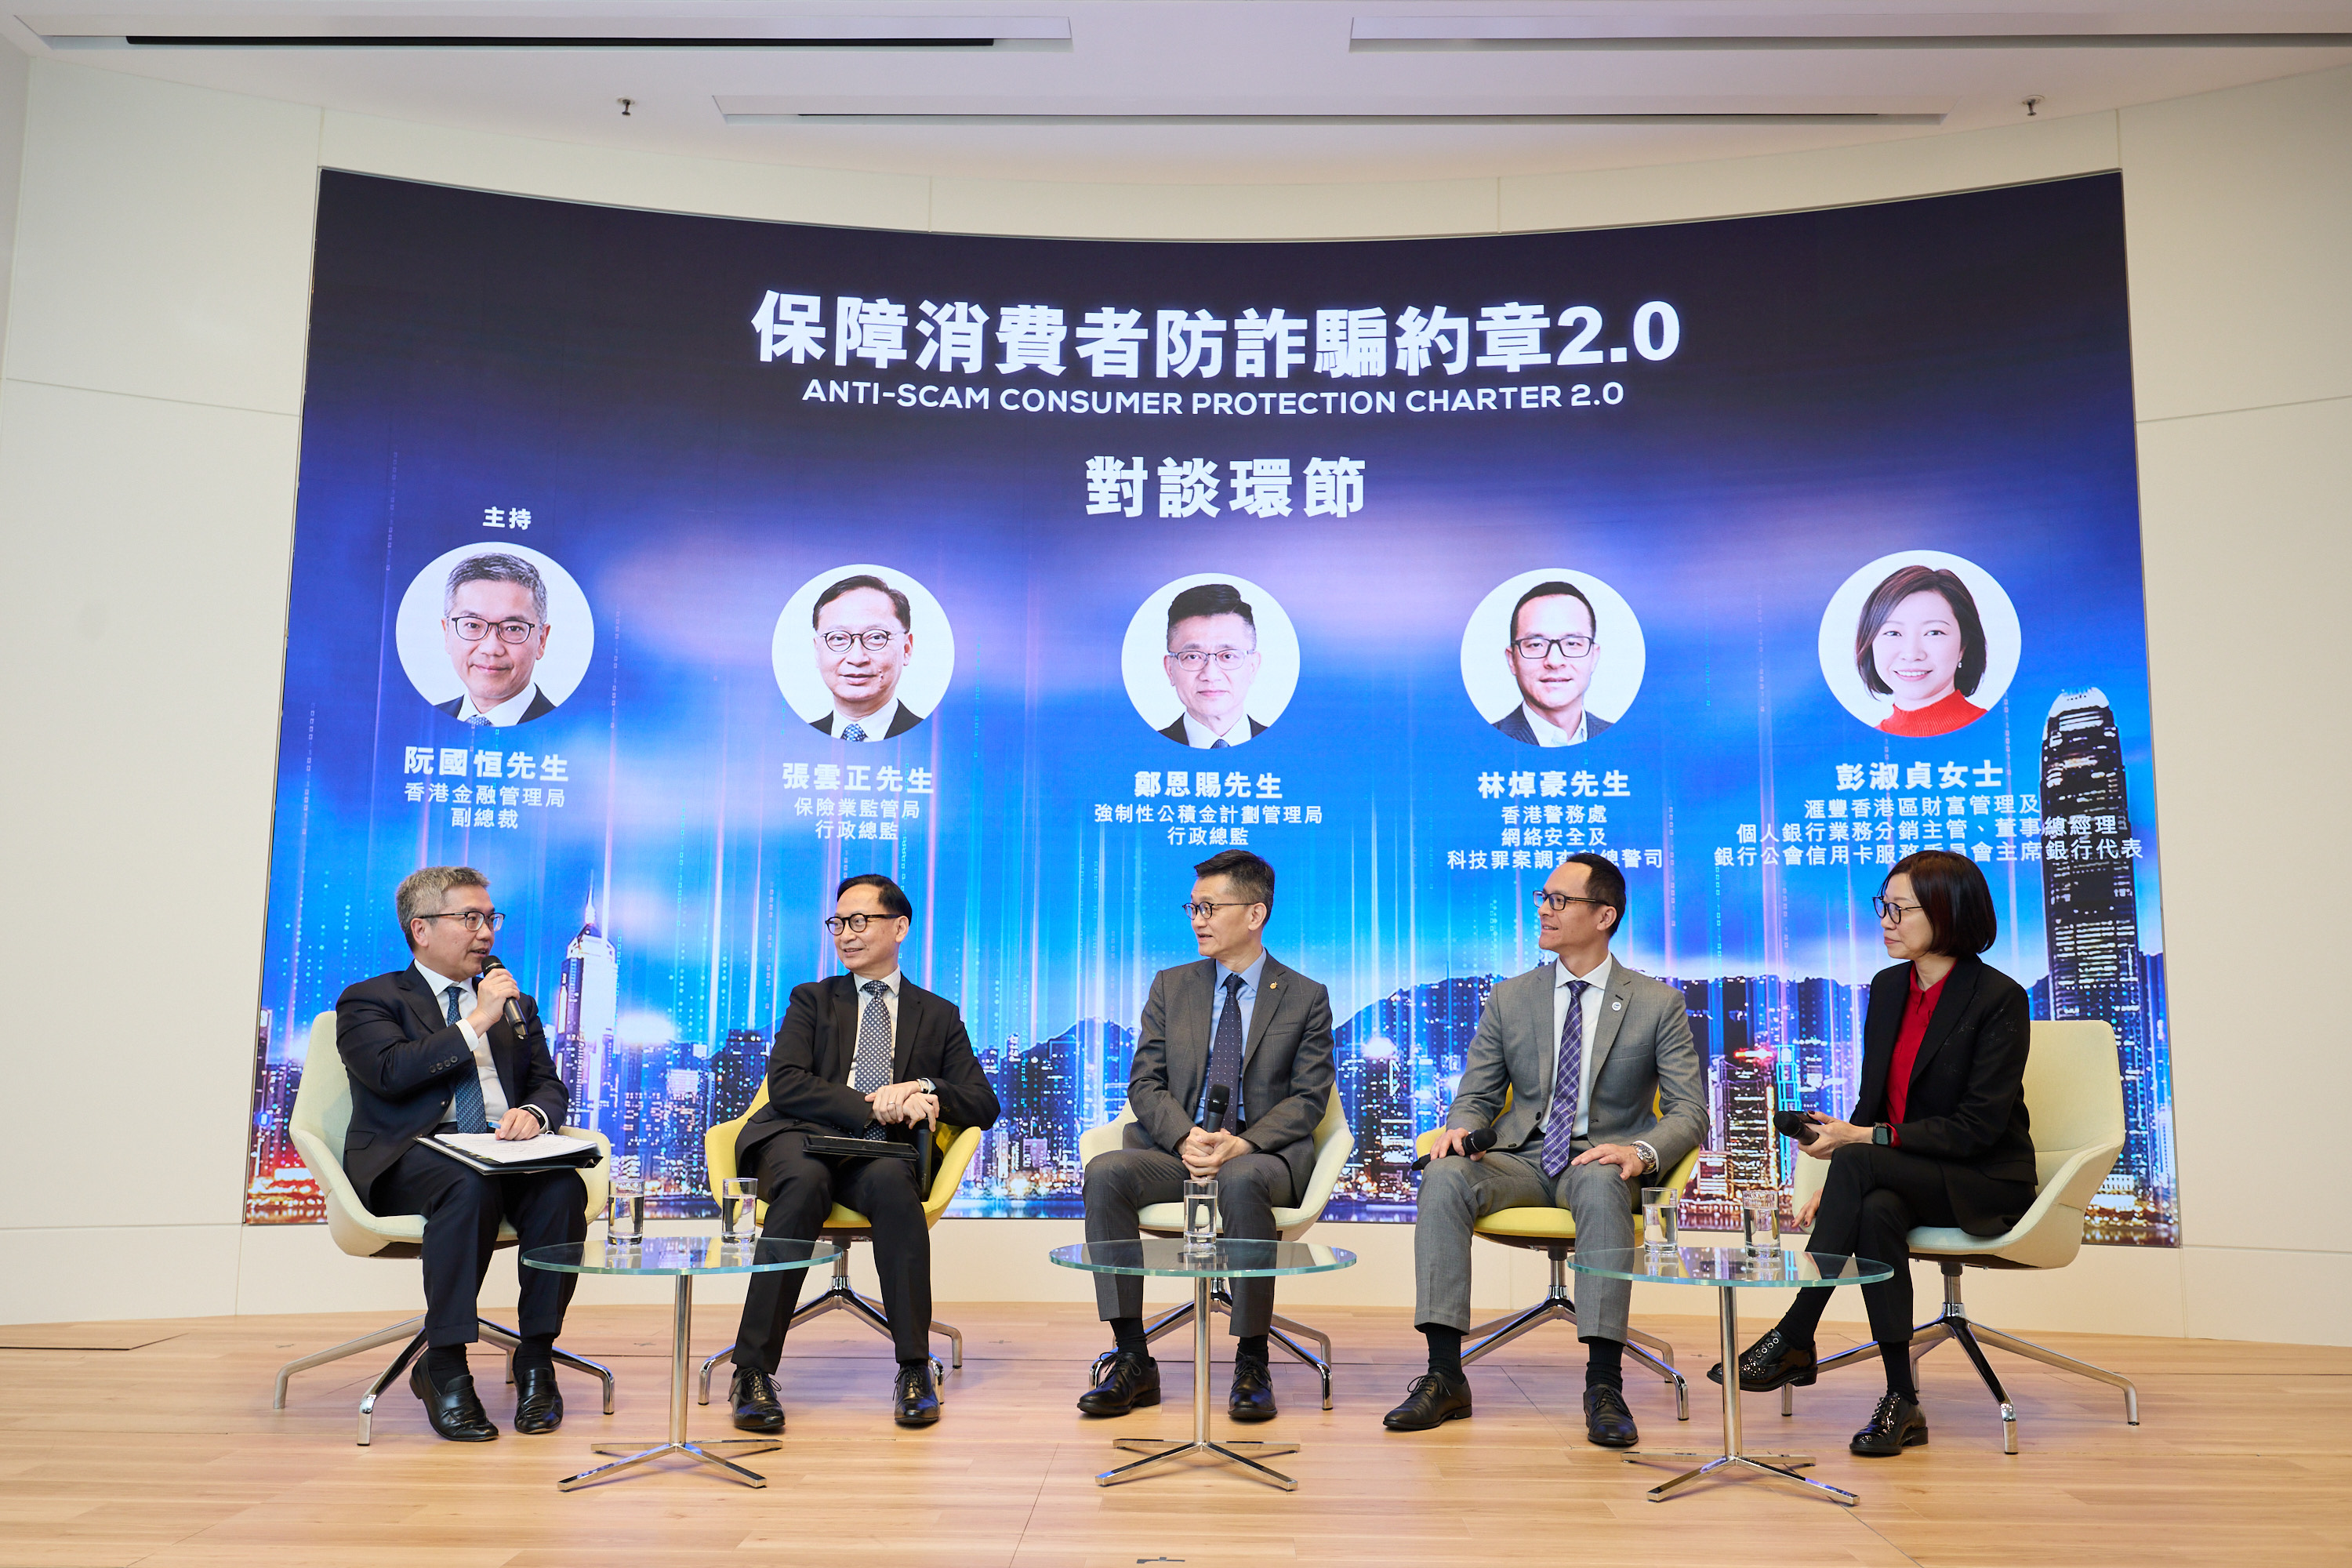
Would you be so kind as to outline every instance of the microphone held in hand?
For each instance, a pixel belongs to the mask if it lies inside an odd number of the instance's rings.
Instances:
[[[1230,1090],[1227,1085],[1219,1084],[1211,1087],[1207,1093],[1204,1130],[1212,1133],[1223,1131],[1224,1120],[1230,1102]]]
[[[1459,1152],[1465,1155],[1479,1154],[1490,1150],[1496,1141],[1495,1130],[1491,1126],[1470,1131],[1463,1141]],[[1412,1169],[1417,1172],[1424,1170],[1430,1163],[1433,1156],[1425,1153],[1412,1163]]]
[[[520,997],[509,997],[504,1004],[504,1014],[510,1026],[520,1030],[525,1027],[526,1020],[520,1004]],[[482,976],[486,977],[492,970],[503,970],[507,967],[496,954],[484,956]]]

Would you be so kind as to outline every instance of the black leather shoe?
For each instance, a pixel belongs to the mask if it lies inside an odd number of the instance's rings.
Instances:
[[[741,1430],[762,1433],[778,1433],[785,1429],[786,1418],[772,1375],[756,1369],[738,1368],[732,1380],[731,1395],[734,1405],[733,1426]]]
[[[1234,1420],[1246,1423],[1258,1423],[1273,1420],[1278,1413],[1271,1379],[1268,1357],[1237,1353],[1229,1399],[1229,1415]]]
[[[1895,1457],[1905,1447],[1927,1445],[1929,1432],[1919,1405],[1912,1400],[1891,1390],[1883,1395],[1866,1425],[1851,1438],[1850,1452],[1859,1457]]]
[[[1076,1401],[1078,1409],[1091,1416],[1122,1416],[1134,1408],[1158,1405],[1160,1402],[1160,1385],[1157,1361],[1150,1355],[1118,1352],[1108,1357],[1101,1365],[1097,1383]]]
[[[433,1429],[445,1439],[462,1442],[493,1441],[499,1435],[478,1398],[471,1374],[460,1374],[444,1388],[430,1381],[421,1360],[412,1369],[409,1381],[412,1391],[421,1399]]]
[[[514,1427],[519,1434],[538,1435],[554,1431],[562,1424],[564,1409],[552,1364],[537,1367],[518,1367],[515,1373],[517,1395]]]
[[[941,1403],[932,1378],[929,1361],[926,1360],[898,1364],[894,1389],[893,1414],[896,1424],[903,1427],[919,1427],[936,1424],[940,1416]]]
[[[1790,1341],[1777,1327],[1769,1331],[1738,1358],[1741,1390],[1748,1392],[1771,1392],[1788,1384],[1809,1385],[1816,1381],[1817,1355],[1813,1342]],[[1706,1377],[1719,1385],[1723,1381],[1720,1362],[1711,1367]]]
[[[1383,1426],[1391,1431],[1416,1431],[1432,1429],[1448,1421],[1468,1418],[1473,1413],[1470,1389],[1465,1377],[1452,1377],[1428,1373],[1412,1380],[1405,1401],[1383,1416]]]
[[[1639,1443],[1638,1428],[1620,1390],[1603,1385],[1588,1387],[1583,1394],[1583,1407],[1589,1442],[1598,1446],[1614,1448],[1631,1448]]]

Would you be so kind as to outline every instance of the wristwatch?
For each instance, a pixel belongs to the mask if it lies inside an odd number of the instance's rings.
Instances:
[[[916,1081],[920,1091],[928,1095],[937,1093],[935,1081],[928,1078],[919,1078]]]
[[[1872,1142],[1874,1145],[1882,1147],[1891,1146],[1893,1142],[1893,1128],[1888,1124],[1883,1122],[1874,1125],[1872,1131]]]

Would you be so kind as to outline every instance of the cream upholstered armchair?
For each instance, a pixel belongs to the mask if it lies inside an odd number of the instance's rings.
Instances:
[[[379,1215],[370,1210],[343,1171],[341,1155],[352,1106],[349,1079],[336,1045],[336,1015],[331,1010],[317,1015],[289,1124],[291,1140],[324,1194],[329,1233],[339,1248],[350,1256],[404,1259],[419,1257],[425,1228],[423,1215]],[[288,1363],[277,1373],[272,1408],[283,1409],[292,1374],[405,1339],[408,1344],[360,1400],[358,1445],[370,1445],[374,1405],[425,1346],[424,1321],[421,1314],[342,1344]],[[601,1132],[567,1125],[561,1132],[597,1142],[604,1157],[596,1166],[580,1172],[587,1190],[586,1211],[591,1219],[604,1212],[608,1196],[610,1144]],[[614,1377],[609,1369],[558,1348],[552,1352],[556,1363],[598,1376],[603,1383],[603,1413],[613,1414]],[[482,1337],[507,1352],[507,1381],[512,1382],[512,1353],[520,1340],[516,1331],[484,1318],[478,1320]],[[501,1221],[498,1246],[511,1247],[520,1239],[511,1225]]]
[[[1355,1143],[1336,1085],[1313,1136],[1315,1154],[1307,1186],[1297,1203],[1273,1210],[1278,1240],[1297,1241],[1320,1218]],[[1315,1369],[1320,1380],[1322,1409],[1331,1409],[1331,1341],[1324,1332],[1278,1314],[1270,1319],[1269,1339],[1300,1362]],[[1124,1109],[1116,1120],[1086,1131],[1080,1139],[1081,1163],[1124,1145],[1124,1128],[1136,1121],[1131,1109]],[[1171,1237],[1183,1235],[1182,1207],[1180,1202],[1146,1205],[1139,1211],[1139,1228],[1150,1236]],[[1146,1322],[1147,1342],[1192,1322],[1195,1305],[1188,1301]],[[1210,1300],[1213,1313],[1231,1314],[1234,1305],[1229,1280],[1214,1280]],[[1319,1355],[1297,1342],[1302,1337],[1321,1346]]]
[[[1908,1232],[1910,1254],[1938,1262],[1945,1284],[1940,1312],[1913,1331],[1912,1361],[1948,1340],[1964,1349],[2000,1408],[2006,1454],[2017,1454],[2017,1414],[1982,1348],[1990,1345],[2113,1385],[2123,1392],[2127,1424],[2139,1425],[2135,1385],[2121,1375],[2036,1345],[1970,1319],[1961,1298],[1962,1268],[2047,1269],[2069,1265],[2082,1247],[2085,1208],[2111,1171],[2124,1146],[2126,1129],[2116,1045],[2111,1026],[2104,1021],[2032,1022],[2023,1089],[2036,1154],[2038,1190],[2034,1203],[2010,1231],[1993,1237],[1977,1237],[1957,1227],[1919,1227]],[[1829,1163],[1801,1157],[1795,1191],[1800,1201],[1822,1189]],[[1820,1362],[1821,1372],[1877,1357],[1876,1345],[1867,1342]],[[1793,1388],[1783,1386],[1782,1414],[1793,1412]]]

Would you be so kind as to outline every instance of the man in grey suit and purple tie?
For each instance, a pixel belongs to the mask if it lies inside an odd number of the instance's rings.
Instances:
[[[1085,1169],[1086,1237],[1089,1242],[1135,1239],[1141,1206],[1178,1201],[1186,1178],[1216,1180],[1223,1235],[1237,1239],[1276,1239],[1272,1213],[1304,1193],[1314,1161],[1313,1134],[1324,1115],[1334,1081],[1332,1016],[1326,988],[1269,957],[1261,940],[1274,898],[1274,868],[1250,851],[1233,848],[1199,864],[1186,909],[1202,961],[1161,971],[1154,977],[1140,1019],[1128,1095],[1137,1120],[1125,1130],[1126,1147],[1097,1156]],[[1112,1327],[1115,1349],[1078,1407],[1090,1415],[1118,1415],[1160,1403],[1159,1373],[1144,1337],[1140,1278],[1097,1274],[1097,1310]],[[1239,1422],[1268,1421],[1277,1414],[1270,1377],[1267,1332],[1272,1321],[1273,1279],[1245,1278],[1234,1281],[1235,1364],[1228,1411]],[[1208,1097],[1223,1086],[1230,1105],[1223,1128],[1208,1130]]]
[[[1416,1323],[1428,1342],[1429,1368],[1383,1421],[1391,1430],[1424,1430],[1473,1414],[1460,1354],[1469,1318],[1472,1228],[1480,1216],[1506,1208],[1555,1205],[1570,1210],[1581,1248],[1632,1247],[1633,1210],[1643,1178],[1673,1168],[1707,1135],[1706,1079],[1680,992],[1614,962],[1608,943],[1623,921],[1627,897],[1622,871],[1603,856],[1583,852],[1562,860],[1538,893],[1539,944],[1556,961],[1497,984],[1488,999],[1420,1191],[1415,1233]],[[1591,1276],[1581,1282],[1576,1323],[1589,1351],[1584,1409],[1589,1440],[1602,1447],[1633,1447],[1639,1434],[1622,1395],[1622,1361],[1628,1325],[1631,1283]],[[1467,1134],[1491,1126],[1496,1136],[1488,1152],[1465,1152]]]

